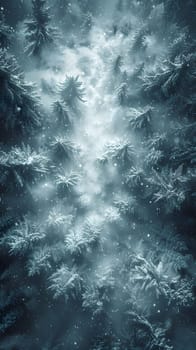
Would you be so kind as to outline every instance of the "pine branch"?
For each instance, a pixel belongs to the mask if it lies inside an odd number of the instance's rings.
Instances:
[[[63,161],[73,161],[73,158],[76,156],[79,151],[79,147],[78,147],[72,142],[66,138],[64,137],[58,136],[57,135],[51,143],[51,147],[53,152],[54,158],[55,159]]]
[[[76,173],[73,171],[72,171],[68,173],[66,172],[61,173],[63,174],[57,174],[56,179],[57,191],[58,189],[59,194],[63,195],[63,196],[73,192],[74,191],[74,187],[77,185],[79,180],[80,180],[80,176]]]
[[[16,133],[23,134],[29,134],[41,126],[41,116],[38,110],[39,105],[34,86],[25,82],[14,57],[7,54],[6,52],[0,51],[0,83],[1,87],[0,96],[0,124],[2,131],[1,138],[3,138],[3,132],[8,133],[15,136]]]
[[[47,225],[52,228],[53,228],[58,231],[58,230],[63,228],[64,227],[66,228],[71,226],[73,222],[74,218],[74,216],[72,215],[66,215],[61,212],[58,208],[53,208],[49,213],[47,221]]]
[[[66,265],[62,265],[55,273],[53,273],[49,279],[50,284],[49,288],[53,293],[55,299],[61,296],[63,296],[67,302],[69,297],[76,298],[79,293],[80,293],[81,289],[81,284],[82,280],[78,273],[76,272],[75,268],[69,269]]]
[[[50,254],[49,250],[47,246],[46,246],[38,248],[34,251],[29,260],[27,266],[28,271],[28,275],[31,277],[35,275],[39,275],[42,272],[46,273],[51,270],[50,258]]]
[[[148,137],[152,135],[152,109],[150,108],[145,111],[140,113],[139,110],[136,114],[135,112],[133,116],[129,121],[129,125],[130,129],[135,131],[138,132],[143,132],[144,136],[146,136]]]
[[[32,151],[29,145],[20,147],[22,148],[16,147],[12,148],[9,153],[5,153],[3,150],[0,154],[0,167],[4,175],[1,179],[2,183],[1,182],[2,186],[8,186],[10,178],[12,180],[12,185],[16,186],[21,188],[25,186],[26,184],[31,183],[42,176],[47,173],[47,168],[48,158],[43,154],[39,154],[34,151]]]
[[[0,12],[0,48],[3,49],[8,49],[11,43],[11,38],[13,33],[13,29],[7,25],[5,19],[4,9],[5,8],[1,7]]]
[[[22,256],[26,254],[36,245],[45,238],[45,233],[43,232],[42,231],[40,227],[36,227],[36,225],[35,225],[26,218],[24,218],[24,221],[22,221],[17,224],[10,230],[6,236],[2,238],[1,243],[7,246],[8,246],[9,252],[12,255],[22,255]]]
[[[163,203],[166,210],[166,213],[170,213],[176,210],[180,210],[182,205],[186,198],[186,188],[184,187],[184,183],[185,179],[182,175],[182,166],[180,165],[174,172],[165,167],[159,175],[155,170],[154,173],[154,177],[150,180],[152,184],[156,188],[153,195],[155,203]]]
[[[133,147],[130,143],[131,142],[122,140],[118,140],[110,143],[105,146],[106,150],[101,160],[99,160],[103,163],[108,163],[106,162],[110,161],[116,166],[122,167],[123,168],[127,168],[131,166],[133,164],[135,156],[135,151]]]
[[[61,84],[60,89],[60,94],[63,102],[67,104],[66,105],[72,109],[75,109],[77,106],[78,102],[85,102],[84,98],[85,94],[85,91],[83,87],[82,86],[82,82],[79,81],[79,76],[75,77],[71,76],[67,76],[65,81]]]
[[[25,50],[29,56],[34,56],[40,58],[42,54],[44,49],[48,49],[53,45],[55,40],[57,37],[57,33],[56,29],[50,26],[51,18],[49,14],[49,9],[45,8],[46,0],[32,0],[33,11],[33,15],[31,20],[26,23],[26,39],[28,43]]]

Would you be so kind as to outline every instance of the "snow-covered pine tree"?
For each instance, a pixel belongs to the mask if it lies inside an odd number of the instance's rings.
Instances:
[[[46,0],[32,0],[32,19],[26,22],[26,38],[27,42],[26,51],[28,55],[40,58],[43,52],[43,50],[51,48],[53,44],[54,45],[56,37],[56,30],[50,25],[51,19],[48,8],[46,8]]]
[[[6,24],[5,16],[4,12],[4,8],[2,6],[0,9],[0,48],[3,49],[8,49],[11,43],[11,37],[13,30],[13,29]]]
[[[0,130],[1,128],[0,137],[1,141],[2,141],[14,144],[14,143],[21,142],[20,137],[26,137],[41,126],[41,119],[40,112],[38,108],[38,99],[36,95],[35,89],[32,84],[25,82],[22,74],[15,58],[6,51],[0,50],[0,57],[1,66],[0,71],[0,83],[1,87],[0,96]]]
[[[1,87],[0,102],[1,145],[0,160],[1,176],[0,180],[1,198],[0,206],[1,218],[1,230],[0,234],[1,238],[1,267],[0,271],[1,287],[1,297],[0,306],[1,310],[0,331],[2,337],[11,327],[16,327],[16,323],[24,322],[26,309],[25,303],[32,297],[32,291],[30,286],[26,285],[21,286],[21,281],[25,278],[22,259],[18,259],[18,255],[22,256],[30,247],[32,242],[39,240],[39,234],[34,231],[29,222],[25,219],[25,215],[34,207],[34,202],[29,189],[39,179],[46,173],[46,168],[47,158],[33,149],[36,135],[41,128],[41,113],[39,109],[39,102],[36,96],[34,87],[26,82],[17,63],[15,58],[9,54],[5,50],[0,52],[1,69],[0,76],[0,83]]]
[[[74,110],[77,109],[78,103],[81,102],[85,102],[84,98],[85,94],[85,91],[82,85],[82,83],[79,79],[79,76],[75,77],[71,76],[67,76],[64,82],[61,84],[60,89],[61,98],[62,100],[69,108]]]

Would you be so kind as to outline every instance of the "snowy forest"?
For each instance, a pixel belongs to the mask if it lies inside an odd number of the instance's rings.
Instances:
[[[196,350],[196,239],[194,235],[196,207],[195,202],[196,124],[195,120],[196,106],[196,2],[191,0],[0,0],[0,350]]]

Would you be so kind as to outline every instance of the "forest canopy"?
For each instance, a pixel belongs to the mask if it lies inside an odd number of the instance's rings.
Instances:
[[[195,193],[196,135],[196,84],[195,1],[171,0],[97,0],[0,0],[0,350],[196,350],[196,305],[195,301],[196,285]]]

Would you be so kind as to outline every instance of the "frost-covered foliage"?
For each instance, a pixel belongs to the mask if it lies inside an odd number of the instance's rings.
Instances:
[[[46,156],[31,150],[31,147],[28,145],[22,145],[22,147],[13,147],[9,153],[2,151],[0,154],[0,165],[3,175],[1,179],[1,185],[4,186],[14,186],[12,187],[18,186],[23,187],[27,183],[31,183],[36,180],[37,176],[42,176],[46,173],[47,169],[47,162],[48,160]]]
[[[82,82],[79,81],[79,76],[75,77],[69,76],[71,77],[66,77],[66,80],[61,84],[60,91],[62,100],[71,108],[73,109],[76,108],[78,102],[85,102],[84,98],[85,94],[85,91],[83,87],[82,86]]]
[[[13,254],[21,254],[25,254],[28,250],[32,249],[33,245],[37,243],[45,238],[45,234],[37,227],[33,225],[26,219],[24,219],[24,222],[17,223],[15,227],[8,232],[6,236],[2,239],[3,243],[7,245],[10,253]]]
[[[39,105],[36,92],[34,86],[25,82],[16,62],[15,58],[6,52],[1,50],[0,53],[0,83],[1,87],[0,94],[0,126],[1,130],[0,134],[1,140],[6,136],[10,138],[15,138],[17,134],[28,134],[40,126],[41,121],[41,117],[40,112],[38,107]]]
[[[4,11],[4,10],[3,6],[0,10],[0,48],[2,49],[6,49],[10,46],[11,42],[11,38],[13,31],[6,23]]]
[[[60,160],[61,162],[66,161],[73,161],[79,151],[79,148],[72,142],[70,140],[60,136],[56,136],[54,140],[51,142],[51,146],[54,159],[58,161]]]
[[[61,196],[73,191],[79,180],[79,176],[76,172],[72,171],[71,171],[68,173],[63,171],[61,175],[61,173],[57,174],[56,179],[57,190]]]
[[[130,129],[136,131],[144,132],[144,135],[149,136],[152,134],[152,113],[151,109],[147,109],[149,110],[140,113],[138,110],[134,111],[129,122],[130,126]],[[137,113],[134,113],[135,112]]]
[[[165,210],[169,212],[176,209],[180,209],[181,205],[185,201],[186,197],[186,190],[184,189],[183,182],[186,181],[181,174],[181,166],[180,168],[180,172],[178,168],[175,172],[170,171],[167,169],[163,168],[163,170],[161,174],[155,172],[154,180],[153,178],[152,182],[155,181],[155,184],[159,185],[158,186],[158,191],[154,193],[154,198],[155,202],[163,202],[165,206]]]
[[[175,62],[166,61],[163,66],[160,66],[160,71],[154,75],[145,77],[144,86],[144,92],[151,95],[153,97],[157,97],[162,99],[166,99],[170,98],[175,94],[181,94],[183,90],[185,97],[187,92],[192,93],[193,91],[194,71],[195,73],[196,59],[195,54],[189,54],[187,55],[182,55],[177,58]],[[189,91],[184,91],[185,87]]]
[[[61,266],[50,278],[50,283],[49,289],[54,292],[54,298],[58,298],[60,296],[64,296],[66,300],[69,296],[74,297],[78,294],[79,294],[81,287],[81,278],[74,268],[73,267],[70,271],[66,266]]]
[[[125,168],[130,166],[133,162],[135,153],[133,146],[131,145],[129,141],[123,140],[116,140],[106,145],[106,150],[103,155],[99,160],[101,163],[105,163],[109,161],[110,161],[115,165],[113,166],[118,166],[118,165]]]
[[[50,26],[51,17],[50,17],[48,9],[45,7],[46,3],[46,0],[32,0],[32,4],[33,16],[32,20],[26,22],[27,31],[26,38],[28,43],[26,49],[27,54],[30,56],[34,56],[41,57],[44,49],[49,49],[54,44],[56,33],[55,29]]]
[[[111,350],[192,350],[195,343],[195,236],[195,156],[196,122],[195,76],[196,68],[195,43],[193,35],[195,26],[189,12],[193,10],[193,1],[130,0],[108,1],[75,0],[71,1],[34,0],[20,2],[20,10],[24,13],[20,23],[15,26],[17,43],[10,46],[9,16],[11,5],[6,5],[0,23],[0,276],[0,349]],[[56,40],[55,25],[62,33],[61,41]],[[26,52],[18,51],[26,45],[28,41]],[[32,4],[33,16],[29,18]],[[47,6],[51,6],[51,16]],[[24,69],[22,74],[18,64]]]

